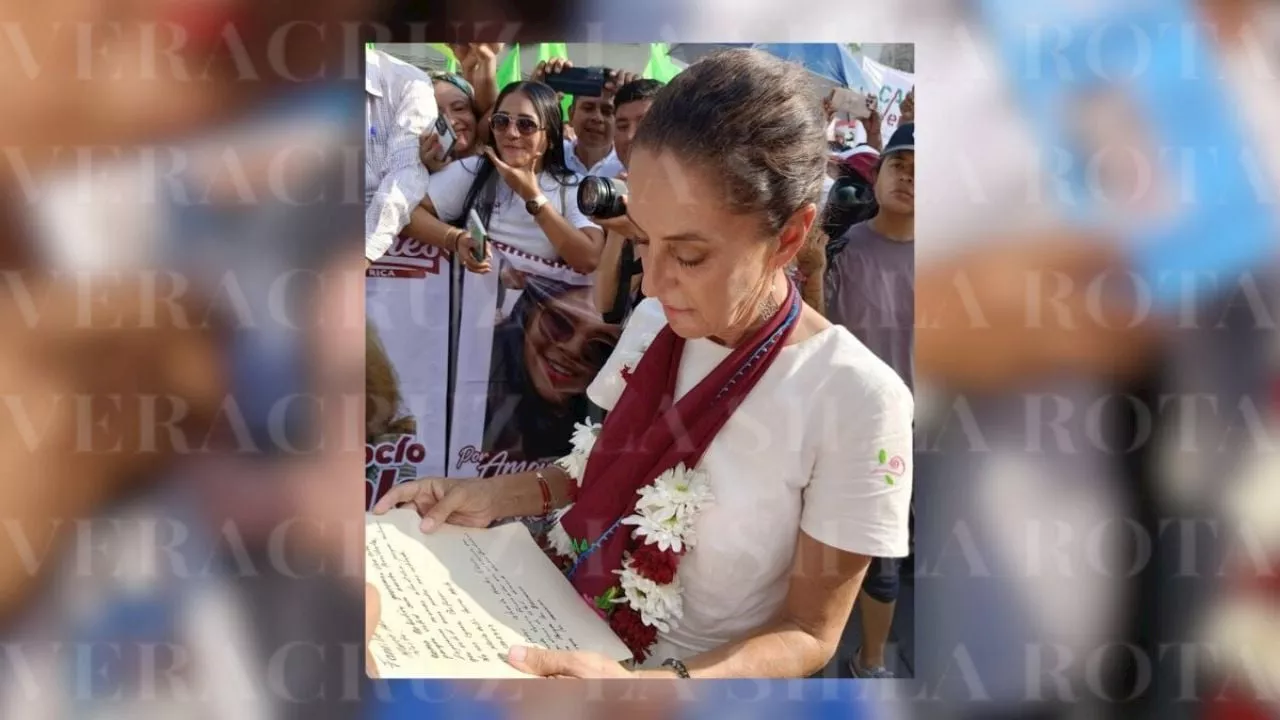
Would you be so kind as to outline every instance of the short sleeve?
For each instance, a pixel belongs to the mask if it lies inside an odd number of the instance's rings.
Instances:
[[[839,368],[830,378],[832,386],[823,393],[824,397],[849,397],[849,401],[837,400],[841,409],[835,419],[840,430],[815,429],[814,434],[822,438],[810,482],[804,492],[801,529],[819,542],[846,551],[872,557],[905,557],[909,551],[908,525],[913,481],[912,437],[914,405],[910,392],[889,367],[878,362],[871,385],[865,375],[869,367]],[[851,386],[847,378],[863,387]]]
[[[429,182],[427,195],[436,210],[437,217],[443,221],[451,223],[460,219],[465,209],[466,198],[471,187],[477,176],[479,162],[479,158],[467,158],[450,163],[440,172],[431,175]]]
[[[580,211],[577,200],[578,188],[582,178],[578,177],[572,183],[564,188],[564,201],[561,213],[573,228],[580,229],[588,228],[595,229],[601,229],[591,219]]]
[[[600,371],[587,389],[587,395],[591,402],[607,412],[612,410],[626,386],[621,371],[624,365],[634,365],[650,342],[666,324],[666,318],[657,299],[647,299],[639,304],[629,318],[617,345]]]

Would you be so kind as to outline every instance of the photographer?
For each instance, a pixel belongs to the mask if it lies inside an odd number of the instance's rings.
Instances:
[[[566,163],[571,170],[585,176],[616,177],[626,169],[615,147],[615,129],[616,94],[620,89],[638,78],[632,72],[609,70],[600,94],[596,96],[574,96],[568,111],[569,126],[572,130],[572,138],[566,137],[564,143]],[[531,77],[532,82],[545,82],[547,78],[572,68],[574,64],[566,59],[557,58],[539,63]]]
[[[595,289],[596,306],[607,324],[623,325],[631,310],[644,298],[640,288],[643,269],[632,240],[641,236],[625,214],[615,218],[593,217],[593,221],[606,230],[605,242],[596,276]],[[632,81],[620,87],[615,97],[615,149],[625,168],[618,179],[626,180],[625,166],[629,161],[631,145],[639,126],[663,83],[655,80],[642,79]],[[625,195],[622,201],[625,210]]]

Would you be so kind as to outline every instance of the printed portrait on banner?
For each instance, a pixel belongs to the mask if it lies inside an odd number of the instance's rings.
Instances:
[[[595,306],[590,278],[568,268],[494,243],[497,272],[484,276],[469,276],[464,290],[463,313],[465,320],[459,338],[460,353],[450,474],[460,476],[490,476],[541,467],[568,453],[574,426],[587,416],[589,403],[585,392],[617,344],[619,327],[605,323]]]
[[[396,484],[422,476],[443,476],[445,471],[450,305],[450,261],[439,249],[403,237],[366,272],[366,354],[365,443],[366,510]]]

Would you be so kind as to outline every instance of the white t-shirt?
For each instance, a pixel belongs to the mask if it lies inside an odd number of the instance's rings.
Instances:
[[[771,620],[785,598],[799,530],[832,547],[869,556],[902,557],[908,553],[908,518],[912,487],[912,396],[897,374],[842,327],[833,327],[780,351],[780,355],[713,441],[698,466],[708,473],[714,500],[696,519],[697,546],[682,559],[678,576],[683,589],[683,619],[668,633],[662,633],[648,662],[689,657],[742,638]],[[589,399],[607,411],[615,405],[625,385],[619,371],[624,358],[667,323],[659,302],[650,298],[636,307],[614,353],[588,389]],[[714,369],[731,351],[707,339],[687,341],[680,365],[676,394],[682,396]]]
[[[523,252],[550,261],[556,261],[559,255],[533,216],[527,212],[524,201],[503,182],[499,182],[493,210],[487,228],[490,238]],[[430,179],[428,195],[440,218],[449,221],[460,218],[465,209],[466,198],[475,179],[481,158],[471,157],[451,163]],[[574,228],[599,228],[579,211],[577,204],[577,186],[581,178],[575,175],[571,184],[564,186],[553,176],[544,172],[539,179],[542,190],[552,207],[569,221]]]
[[[567,167],[582,176],[595,176],[611,178],[615,178],[626,169],[617,154],[615,149],[611,149],[609,154],[588,169],[575,153],[576,147],[576,142],[565,139],[564,144],[564,149]]]

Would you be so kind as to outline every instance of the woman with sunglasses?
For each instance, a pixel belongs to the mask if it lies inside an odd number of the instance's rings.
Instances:
[[[562,112],[556,92],[539,82],[513,82],[500,93],[490,124],[492,146],[485,146],[483,154],[454,162],[432,177],[427,197],[408,228],[410,236],[455,252],[469,270],[479,273],[490,272],[491,246],[505,253],[540,263],[559,273],[569,271],[585,277],[595,270],[603,243],[602,231],[577,209],[576,190],[581,178],[565,165]],[[461,227],[472,208],[482,217],[490,240],[481,259],[473,255],[471,234]]]
[[[633,655],[626,666],[600,654],[515,647],[507,657],[512,666],[531,675],[582,677],[802,678],[820,672],[832,659],[872,558],[906,556],[911,483],[913,398],[903,381],[854,336],[802,302],[785,269],[809,242],[818,243],[815,227],[826,154],[821,115],[803,68],[755,49],[733,49],[709,55],[680,73],[656,97],[633,143],[627,212],[639,231],[646,300],[637,307],[605,366],[588,388],[589,399],[608,412],[603,425],[575,432],[574,452],[542,470],[483,479],[422,479],[394,488],[374,509],[379,513],[404,502],[417,506],[427,532],[446,522],[474,525],[502,517],[544,514],[550,518],[543,546],[580,596],[602,615]]]
[[[575,424],[587,414],[586,390],[617,343],[619,328],[603,322],[593,303],[591,287],[570,285],[531,274],[524,277],[523,290],[509,316],[495,327],[484,438],[481,449],[485,452],[507,452],[509,461],[553,460],[568,453]]]

